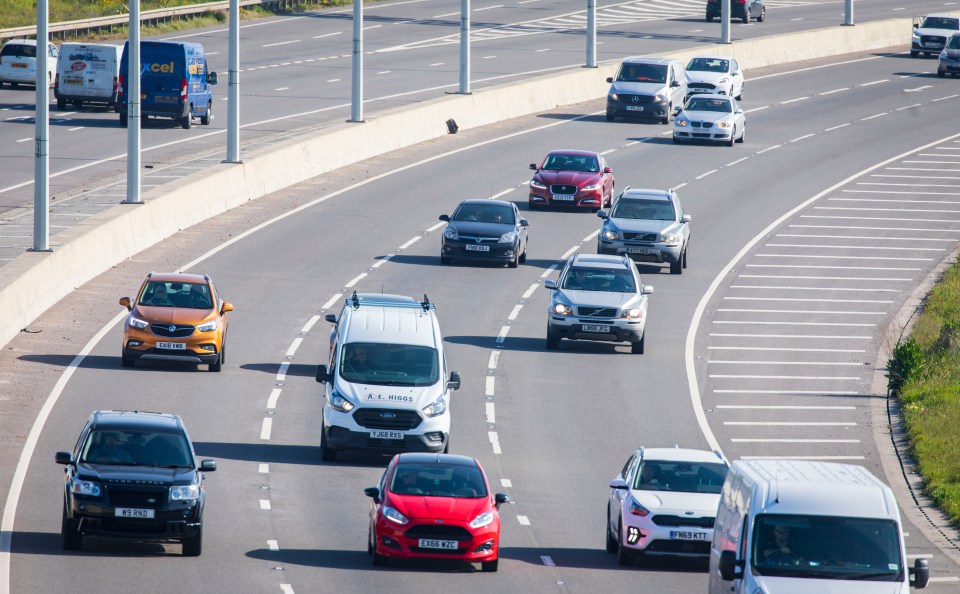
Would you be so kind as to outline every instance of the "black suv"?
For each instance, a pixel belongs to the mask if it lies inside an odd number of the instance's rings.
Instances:
[[[200,556],[202,547],[202,519],[205,494],[203,473],[216,470],[215,460],[204,460],[197,466],[192,444],[180,418],[176,415],[134,411],[95,411],[91,415],[71,452],[56,452],[56,463],[65,465],[64,502],[61,531],[62,547],[68,550],[80,550],[84,535],[161,541],[180,540],[184,556]]]

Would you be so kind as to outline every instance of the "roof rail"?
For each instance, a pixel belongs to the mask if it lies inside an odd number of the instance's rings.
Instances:
[[[360,306],[371,306],[393,308],[421,309],[425,312],[436,309],[435,305],[429,299],[425,293],[421,302],[401,302],[389,300],[380,300],[373,298],[361,298],[354,289],[353,295],[349,298],[349,302],[353,309],[359,309]]]

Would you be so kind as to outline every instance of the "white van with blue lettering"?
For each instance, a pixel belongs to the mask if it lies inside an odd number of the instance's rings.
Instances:
[[[425,296],[421,302],[405,296],[385,294],[354,294],[346,300],[339,316],[328,314],[325,319],[333,324],[328,365],[318,365],[316,380],[324,384],[324,400],[321,436],[321,456],[324,461],[335,461],[339,451],[347,450],[389,453],[404,451],[447,452],[449,447],[450,411],[450,391],[459,389],[460,377],[457,371],[449,372],[434,305]]]

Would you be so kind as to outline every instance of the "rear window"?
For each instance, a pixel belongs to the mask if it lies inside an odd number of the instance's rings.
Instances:
[[[15,57],[22,58],[20,57],[36,58],[36,46],[31,45],[7,43],[0,51],[0,57]]]

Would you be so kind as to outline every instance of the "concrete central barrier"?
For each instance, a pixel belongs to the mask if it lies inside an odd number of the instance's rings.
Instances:
[[[609,86],[604,80],[615,73],[618,64],[612,63],[595,68],[581,68],[478,91],[470,95],[450,95],[415,105],[376,112],[364,123],[342,123],[246,156],[242,164],[223,164],[143,193],[144,206],[117,205],[55,236],[60,247],[51,253],[25,253],[0,269],[0,346],[7,344],[14,336],[64,296],[106,270],[179,231],[255,199],[325,173],[380,155],[448,134],[446,121],[453,118],[462,130],[604,97]],[[721,54],[734,56],[747,69],[892,47],[909,48],[910,18],[874,22],[848,27],[843,26],[734,42],[728,45],[703,46],[662,54],[685,61],[694,55]]]

